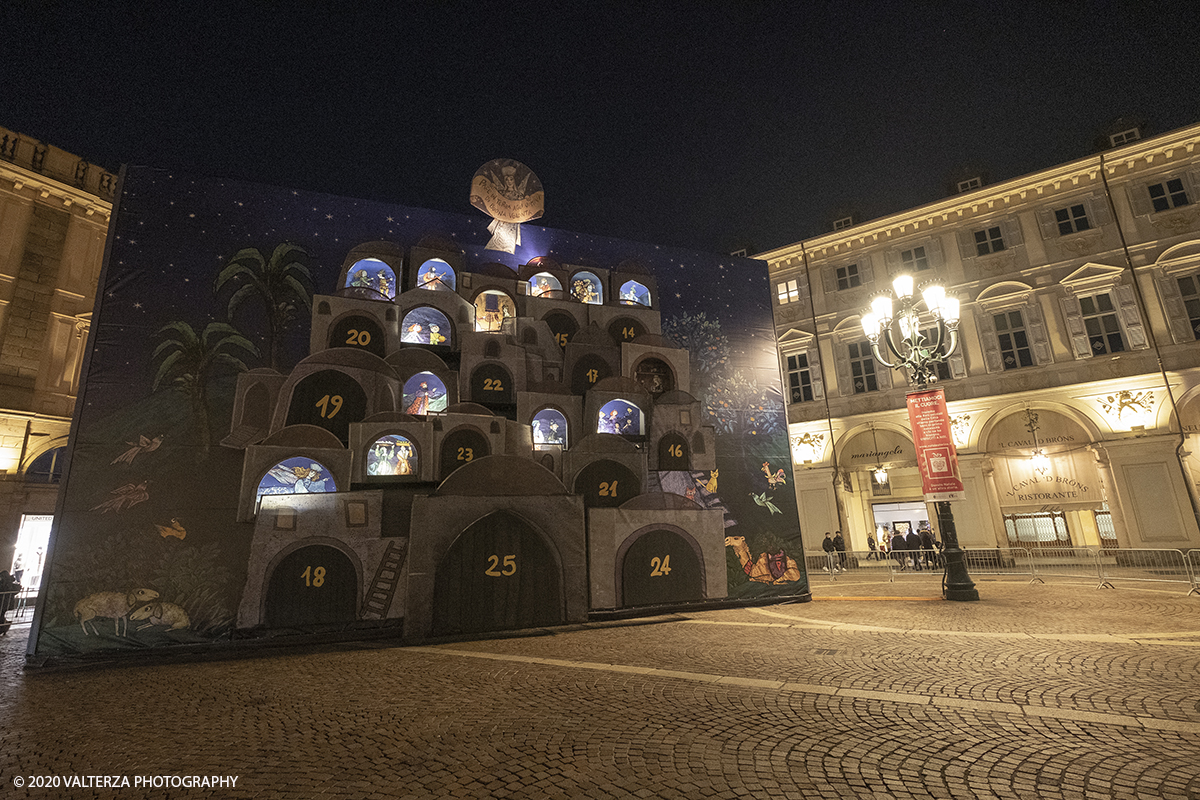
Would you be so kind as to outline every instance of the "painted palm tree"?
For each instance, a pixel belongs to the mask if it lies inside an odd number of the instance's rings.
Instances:
[[[214,294],[219,294],[226,285],[237,285],[228,302],[227,318],[231,321],[239,307],[250,297],[258,296],[264,304],[266,312],[266,348],[271,369],[280,370],[280,354],[283,336],[294,321],[300,304],[311,313],[313,279],[307,265],[309,257],[304,249],[294,244],[284,243],[277,246],[268,259],[257,248],[246,248],[237,252],[217,275],[214,285]]]
[[[208,386],[215,373],[222,371],[242,372],[248,369],[247,365],[234,354],[238,349],[259,357],[259,350],[232,326],[226,323],[210,322],[199,336],[189,323],[176,321],[164,325],[156,335],[167,337],[153,350],[152,361],[163,356],[152,385],[152,392],[169,382],[181,389],[187,397],[205,450],[210,446],[212,436],[208,407]]]

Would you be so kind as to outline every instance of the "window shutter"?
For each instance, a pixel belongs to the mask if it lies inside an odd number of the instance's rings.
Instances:
[[[1127,184],[1126,189],[1132,211],[1135,216],[1146,216],[1152,213],[1153,208],[1146,183],[1137,183],[1135,184]]]
[[[874,280],[870,255],[862,255],[857,263],[860,277],[861,285],[865,286]]]
[[[952,356],[948,359],[948,363],[950,370],[952,379],[958,379],[966,376],[967,372],[965,366],[965,361],[963,355],[963,347],[960,345]]]
[[[840,343],[838,346],[838,351],[836,359],[836,376],[838,385],[842,396],[854,396],[853,380],[850,367],[849,358],[849,343]]]
[[[976,246],[973,231],[958,231],[957,236],[961,259],[965,262],[976,257],[978,252]]]
[[[992,313],[981,309],[976,316],[977,327],[979,331],[981,344],[983,351],[985,366],[989,373],[1003,372],[1003,365]],[[960,336],[962,330],[960,326]]]
[[[1087,206],[1089,221],[1093,227],[1097,228],[1111,223],[1112,219],[1108,199],[1106,195],[1102,193],[1098,193],[1089,199]]]
[[[1035,296],[1023,310],[1027,328],[1027,332],[1036,365],[1044,365],[1052,363],[1053,359],[1052,351],[1040,302]]]
[[[1172,336],[1176,343],[1182,343],[1195,341],[1195,337],[1190,326],[1190,322],[1176,278],[1168,276],[1158,278],[1157,283]]]
[[[1089,358],[1093,355],[1082,317],[1079,299],[1072,294],[1059,299],[1063,310],[1065,324],[1077,359]]]
[[[836,267],[827,267],[822,272],[825,294],[830,295],[837,291],[837,278]]]
[[[884,366],[876,360],[875,364],[877,384],[880,391],[887,391],[893,387],[893,383],[892,370]]]
[[[1053,208],[1044,208],[1037,211],[1036,215],[1041,235],[1044,240],[1051,240],[1057,238],[1059,234],[1055,212]]]
[[[939,237],[934,237],[925,244],[927,257],[931,268],[937,268],[942,266],[945,262],[941,241]]]
[[[889,277],[893,276],[902,270],[903,268],[899,249],[893,249],[884,252],[885,267]]]
[[[814,400],[821,400],[824,396],[824,392],[822,374],[818,347],[814,346],[807,351],[812,391]]]
[[[1005,241],[1005,247],[1009,248],[1017,246],[1023,243],[1023,239],[1021,227],[1018,219],[1007,219],[1002,222],[1002,229],[1004,233]]]
[[[1138,307],[1134,288],[1129,285],[1116,285],[1113,291],[1116,298],[1119,314],[1127,332],[1131,347],[1135,349],[1146,349],[1149,345]]]

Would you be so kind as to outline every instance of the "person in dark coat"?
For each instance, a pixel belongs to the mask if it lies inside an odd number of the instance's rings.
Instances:
[[[22,587],[10,574],[7,570],[0,570],[0,635],[6,634],[10,626],[7,616],[8,611],[15,607],[16,596]]]
[[[837,530],[833,538],[834,546],[837,553],[840,568],[844,571],[847,569],[847,560],[845,542],[841,531]]]
[[[913,562],[913,566],[916,571],[921,571],[921,555],[920,551],[922,546],[920,537],[915,531],[910,530],[905,539],[907,549],[911,552]]]
[[[822,548],[826,555],[828,565],[822,568],[825,571],[829,572],[831,568],[834,573],[840,570],[834,559],[834,554],[836,551],[836,547],[830,533],[828,530],[822,543]]]
[[[907,546],[904,535],[896,531],[891,540],[891,550],[893,557],[899,565],[900,570],[906,570],[906,554]]]
[[[867,536],[867,542],[869,550],[870,551],[867,557],[867,560],[876,560],[878,555],[875,535],[873,531],[868,531]]]
[[[927,529],[923,529],[920,533],[921,544],[924,560],[927,567],[934,568],[938,567],[937,560],[937,554],[935,549],[934,540],[931,530]]]

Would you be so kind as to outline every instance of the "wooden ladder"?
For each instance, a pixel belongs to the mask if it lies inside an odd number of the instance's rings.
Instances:
[[[399,582],[400,573],[407,554],[407,540],[392,539],[382,557],[371,585],[365,596],[359,619],[385,619]]]

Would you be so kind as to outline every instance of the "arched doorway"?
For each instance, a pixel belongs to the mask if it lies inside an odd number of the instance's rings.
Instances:
[[[365,392],[357,381],[348,374],[335,370],[322,370],[300,380],[293,388],[286,425],[311,424],[327,429],[341,440],[343,444],[348,444],[349,423],[361,421],[366,415],[367,401]]]
[[[691,470],[689,445],[685,437],[678,433],[673,432],[665,435],[660,439],[658,447],[658,469],[663,470]]]
[[[439,480],[443,480],[458,468],[474,460],[490,454],[489,439],[476,429],[469,427],[463,427],[453,431],[445,437],[441,446],[439,464]]]
[[[459,535],[439,565],[435,577],[433,612],[433,634],[444,635],[524,628],[558,624],[565,621],[559,567],[548,543],[525,521],[506,511],[498,511],[478,520]]]
[[[574,317],[564,312],[552,312],[543,317],[559,346],[565,348],[580,327]]]
[[[272,627],[295,627],[350,622],[357,619],[358,581],[357,571],[348,557],[337,548],[327,545],[307,545],[283,557],[270,576],[266,601],[266,623]]]
[[[574,482],[574,493],[583,496],[586,508],[601,507],[606,508],[617,507],[641,493],[640,481],[635,473],[620,463],[608,460],[599,460],[585,467],[577,476]]]
[[[695,544],[679,532],[663,529],[655,529],[638,536],[627,549],[621,562],[621,606],[626,607],[695,601],[703,599],[703,572]]]

